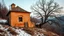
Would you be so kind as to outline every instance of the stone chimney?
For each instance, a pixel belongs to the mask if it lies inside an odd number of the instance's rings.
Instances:
[[[15,4],[13,2],[11,5],[11,9],[15,8]]]

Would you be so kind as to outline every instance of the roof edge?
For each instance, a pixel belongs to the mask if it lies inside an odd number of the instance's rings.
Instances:
[[[30,13],[32,12],[27,12],[15,11],[9,11],[6,16],[8,16],[11,12],[15,12],[26,13]]]

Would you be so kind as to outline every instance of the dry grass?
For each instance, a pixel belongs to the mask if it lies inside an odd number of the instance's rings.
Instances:
[[[45,29],[33,28],[24,28],[24,32],[25,31],[33,36],[36,36],[35,33],[38,35],[38,31],[40,34],[44,34],[46,36],[59,36],[59,35],[50,31],[46,31]]]
[[[17,31],[16,33],[15,30],[13,30],[10,26],[8,30],[12,35],[18,35]]]
[[[5,31],[0,29],[0,33],[5,32]]]
[[[27,32],[29,34],[34,35],[34,30],[29,28],[24,28],[23,30]]]
[[[50,31],[43,28],[39,28],[33,27],[35,28],[23,28],[23,32],[24,31],[33,36],[36,36],[40,34],[38,33],[43,34],[46,36],[59,36],[59,35]],[[15,30],[12,28],[14,27],[4,26],[2,27],[8,28],[7,31],[8,33],[9,31],[11,35],[12,34],[14,36],[18,35],[17,31],[16,33]],[[6,33],[5,31],[0,29],[0,33],[1,33],[3,34],[0,34],[0,36],[4,36],[5,35],[2,35]],[[20,29],[22,28],[17,28]],[[17,29],[16,27],[15,29]],[[5,33],[3,33],[3,32],[4,32]]]

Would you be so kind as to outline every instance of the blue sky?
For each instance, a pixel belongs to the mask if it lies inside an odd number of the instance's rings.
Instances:
[[[13,3],[14,3],[24,9],[28,11],[31,11],[30,7],[32,7],[30,6],[34,4],[39,0],[4,0],[5,3],[8,9],[9,9],[10,5]],[[55,2],[57,2],[59,4],[61,4],[59,5],[64,7],[64,0],[55,0]],[[2,0],[0,0],[0,1],[1,1]]]
[[[24,9],[28,11],[32,11],[30,9],[31,5],[35,3],[37,0],[4,0],[7,7],[9,8],[12,3],[14,3],[18,6],[19,6]]]

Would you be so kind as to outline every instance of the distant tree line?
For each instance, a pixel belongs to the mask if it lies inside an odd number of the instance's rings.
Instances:
[[[2,2],[2,3],[0,3],[0,18],[7,19],[6,15],[8,11],[7,7],[5,5],[3,5],[4,3]],[[3,4],[2,3],[3,3]]]

